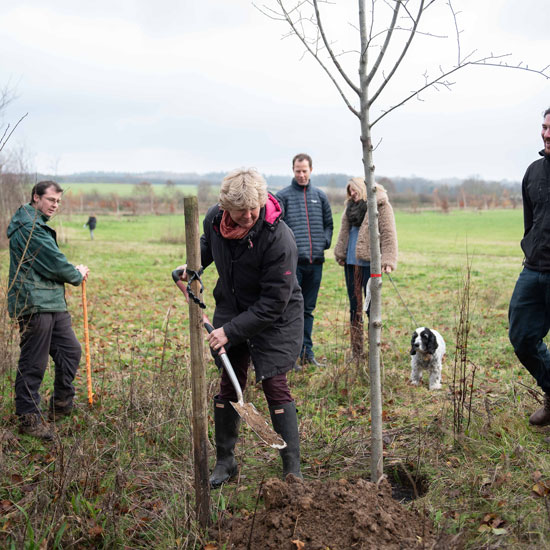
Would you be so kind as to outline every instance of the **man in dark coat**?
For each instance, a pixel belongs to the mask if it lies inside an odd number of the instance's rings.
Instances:
[[[81,347],[72,328],[65,298],[64,284],[80,285],[83,279],[87,279],[89,268],[83,265],[73,266],[58,248],[55,231],[46,224],[57,210],[62,196],[62,188],[54,181],[42,181],[35,185],[31,194],[31,202],[20,207],[11,220],[7,232],[10,250],[8,305],[9,315],[18,320],[20,332],[20,353],[15,384],[15,405],[21,432],[43,439],[53,439],[53,434],[49,426],[42,418],[39,407],[40,400],[39,389],[51,354],[55,364],[54,392],[50,402],[50,419],[69,414],[73,407],[74,388],[72,384],[80,361]]]
[[[520,244],[525,255],[524,268],[517,281],[509,307],[509,337],[517,357],[534,378],[544,393],[544,405],[530,416],[529,421],[532,425],[542,426],[550,425],[550,352],[543,340],[550,330],[550,180],[550,108],[543,113],[542,136],[544,148],[539,154],[543,157],[529,166],[523,179],[522,186],[524,217],[524,236]]]
[[[300,478],[300,454],[296,407],[287,384],[286,373],[293,368],[300,351],[303,322],[303,301],[296,277],[297,248],[292,233],[281,219],[281,208],[277,200],[267,192],[265,180],[256,170],[234,170],[223,179],[219,197],[219,204],[209,209],[203,223],[204,232],[201,238],[201,261],[204,268],[214,262],[219,276],[214,292],[216,304],[213,322],[215,329],[207,337],[213,352],[225,347],[242,390],[246,385],[248,368],[251,360],[255,370],[256,382],[261,382],[269,408],[274,428],[287,443],[287,447],[280,451],[283,463],[283,479],[290,473]],[[234,454],[240,419],[230,402],[238,401],[236,392],[227,373],[223,369],[219,393],[214,399],[214,412],[217,461],[209,482],[214,489],[238,472]]]
[[[90,233],[90,237],[92,241],[94,238],[94,233],[93,233],[95,229],[97,224],[97,220],[96,216],[92,214],[93,215],[90,215],[84,227],[88,226]]]
[[[301,359],[303,363],[309,363],[319,366],[313,350],[312,333],[314,318],[313,313],[315,309],[322,277],[325,250],[330,248],[333,230],[333,222],[331,210],[326,194],[320,189],[315,187],[311,184],[310,177],[312,170],[312,160],[309,155],[301,153],[295,156],[292,164],[294,175],[291,185],[283,189],[277,194],[277,198],[283,206],[285,223],[290,227],[294,234],[298,250],[297,278],[302,291],[304,302],[304,329]]]

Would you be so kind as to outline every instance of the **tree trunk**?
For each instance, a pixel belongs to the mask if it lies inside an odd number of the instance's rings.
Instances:
[[[371,481],[377,482],[383,474],[382,411],[380,371],[381,319],[381,290],[382,286],[381,269],[380,239],[378,223],[378,214],[374,175],[375,167],[373,161],[371,131],[369,119],[369,101],[367,71],[367,33],[364,0],[359,0],[359,19],[361,42],[361,54],[359,70],[360,82],[360,120],[364,170],[367,189],[370,243],[371,296],[368,339],[369,347],[370,396],[371,400]]]

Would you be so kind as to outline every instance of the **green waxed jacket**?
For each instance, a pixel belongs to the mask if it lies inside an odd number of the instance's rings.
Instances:
[[[10,260],[8,302],[9,316],[17,318],[35,313],[62,312],[67,310],[64,283],[69,283],[76,286],[82,282],[82,275],[67,259],[59,249],[56,239],[56,232],[46,224],[49,218],[29,204],[20,207],[12,218],[7,230],[10,247]]]

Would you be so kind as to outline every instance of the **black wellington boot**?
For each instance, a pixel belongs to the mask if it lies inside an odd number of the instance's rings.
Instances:
[[[294,402],[290,402],[282,405],[269,407],[271,417],[274,429],[284,440],[287,444],[287,447],[279,451],[283,462],[283,480],[286,480],[287,474],[292,474],[298,478],[303,479],[300,469],[300,446],[298,428],[296,407]]]
[[[238,466],[234,456],[234,448],[237,440],[240,423],[240,417],[229,401],[214,397],[214,411],[215,431],[216,453],[217,460],[213,471],[209,481],[212,489],[217,488],[232,477],[236,475],[238,471]]]

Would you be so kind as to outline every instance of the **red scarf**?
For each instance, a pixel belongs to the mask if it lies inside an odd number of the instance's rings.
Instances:
[[[239,240],[245,237],[248,233],[249,229],[240,226],[234,222],[230,216],[228,211],[224,211],[222,217],[220,225],[220,230],[223,237],[228,239],[232,239]]]

